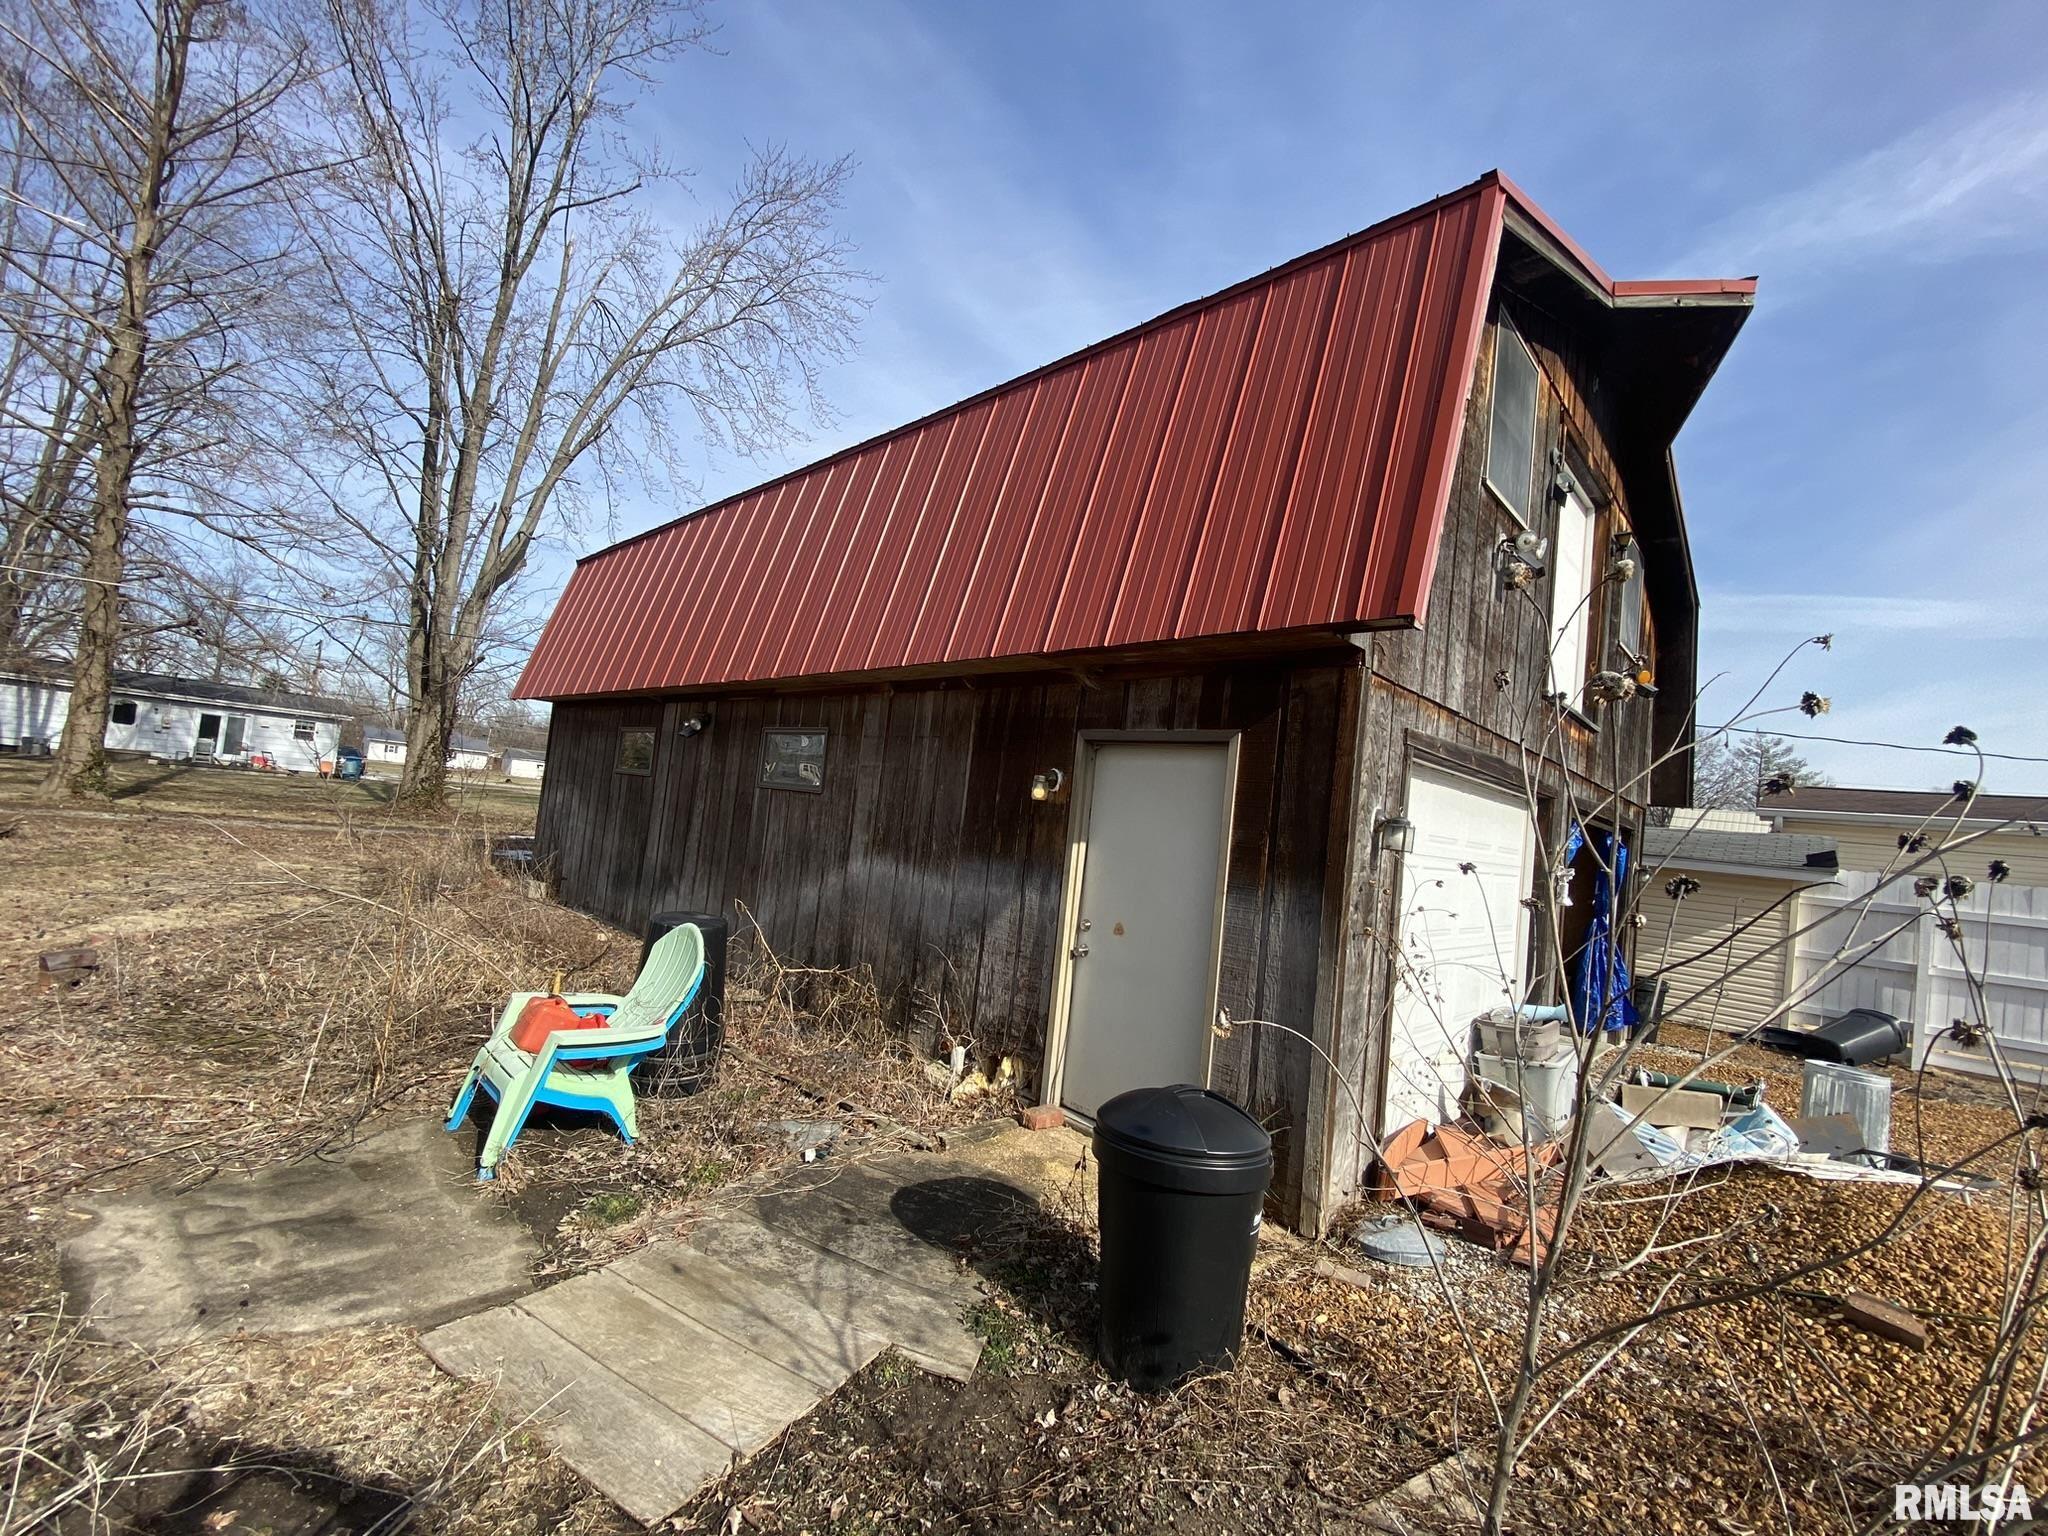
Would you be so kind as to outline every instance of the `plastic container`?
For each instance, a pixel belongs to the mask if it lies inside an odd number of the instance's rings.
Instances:
[[[721,914],[666,910],[650,917],[640,962],[643,967],[655,943],[677,926],[696,925],[704,938],[705,978],[684,1017],[669,1033],[662,1049],[650,1054],[634,1072],[635,1090],[651,1096],[681,1096],[694,1090],[708,1074],[721,1044],[729,925]]]
[[[1561,1021],[1530,1019],[1504,1007],[1480,1016],[1474,1022],[1479,1051],[1490,1056],[1515,1057],[1531,1061],[1546,1059],[1557,1052],[1563,1041]]]
[[[1861,1066],[1910,1049],[1912,1037],[1911,1024],[1876,1009],[1860,1008],[1850,1011],[1813,1032],[1814,1047],[1809,1053],[1812,1059],[1834,1062],[1851,1067]]]
[[[1272,1138],[1242,1110],[1222,1096],[1190,1084],[1134,1090],[1107,1101],[1097,1113],[1093,1142],[1099,1176],[1101,1351],[1107,1369],[1140,1390],[1163,1390],[1199,1371],[1230,1366],[1241,1343],[1250,1271],[1273,1165]]]
[[[1474,1076],[1482,1082],[1507,1089],[1519,1103],[1531,1134],[1540,1140],[1561,1136],[1569,1125],[1576,1100],[1578,1061],[1572,1045],[1560,1043],[1544,1059],[1505,1057],[1481,1051],[1474,1054]]]
[[[1637,1015],[1637,1023],[1630,1033],[1632,1039],[1644,1042],[1656,1041],[1666,1007],[1669,989],[1667,978],[1660,976],[1634,981],[1631,990],[1632,999]]]
[[[1810,1058],[1802,1066],[1801,1117],[1811,1119],[1847,1114],[1854,1119],[1861,1135],[1862,1151],[1879,1154],[1889,1152],[1892,1082],[1887,1076]]]

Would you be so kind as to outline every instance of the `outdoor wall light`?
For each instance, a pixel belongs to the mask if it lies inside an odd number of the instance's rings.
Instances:
[[[1504,586],[1517,589],[1526,586],[1544,573],[1543,562],[1548,553],[1548,541],[1529,530],[1524,530],[1514,537],[1501,542],[1497,556],[1497,569]]]
[[[1381,820],[1375,829],[1374,835],[1376,851],[1382,854],[1390,852],[1404,855],[1412,851],[1414,845],[1415,827],[1409,819],[1401,816],[1391,816]]]
[[[1065,784],[1065,774],[1055,767],[1034,775],[1029,789],[1032,801],[1043,802],[1050,800],[1059,794]]]
[[[688,738],[702,733],[708,725],[708,716],[696,714],[687,718],[680,723],[678,730],[679,737]]]

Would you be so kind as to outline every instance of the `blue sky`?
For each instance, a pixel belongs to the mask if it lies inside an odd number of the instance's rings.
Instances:
[[[752,4],[716,6],[719,57],[693,56],[661,78],[633,125],[697,171],[707,197],[729,178],[749,139],[858,160],[843,225],[877,282],[857,353],[825,378],[837,417],[774,462],[705,462],[704,498],[731,491],[955,399],[1501,166],[1617,277],[1760,275],[1758,309],[1677,445],[1703,602],[1704,676],[1727,670],[1702,706],[1732,708],[1800,636],[1832,630],[1836,649],[1801,660],[1786,681],[1833,697],[1831,716],[1786,727],[1929,745],[1963,721],[1992,749],[2048,758],[2048,284],[2048,7],[2035,4],[1763,6],[1735,15],[1644,7]],[[1959,766],[1940,757],[1812,743],[1809,756],[1840,782],[1922,787],[1949,782]],[[1999,764],[1987,788],[2048,791],[2048,764]],[[632,508],[621,533],[688,507]]]

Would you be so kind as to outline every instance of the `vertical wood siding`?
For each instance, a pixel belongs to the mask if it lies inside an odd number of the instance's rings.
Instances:
[[[658,909],[746,910],[785,958],[820,966],[870,965],[893,1024],[926,1038],[936,1011],[983,1049],[1016,1051],[1043,1062],[1071,800],[1032,802],[1031,776],[1050,767],[1072,774],[1081,730],[1191,729],[1241,732],[1223,927],[1219,1001],[1237,1017],[1313,1027],[1333,799],[1351,750],[1339,740],[1341,690],[1361,675],[1354,662],[1239,667],[1082,682],[1071,676],[978,679],[969,684],[559,704],[554,713],[537,841],[565,900],[633,931]],[[1289,1036],[1251,1027],[1217,1043],[1212,1082],[1276,1132],[1275,1201],[1291,1216],[1301,1195],[1310,1051]],[[825,730],[830,738],[822,794],[757,787],[762,730],[773,725]],[[657,728],[655,772],[635,777],[613,771],[621,729]],[[678,737],[680,721],[701,712],[712,722],[700,736]]]

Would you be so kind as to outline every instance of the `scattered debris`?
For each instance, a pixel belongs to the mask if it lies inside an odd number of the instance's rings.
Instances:
[[[1382,1263],[1408,1267],[1425,1267],[1442,1260],[1445,1250],[1442,1239],[1408,1218],[1398,1214],[1391,1214],[1368,1221],[1354,1233],[1353,1240],[1366,1256]]]
[[[1728,1109],[1728,1101],[1712,1093],[1689,1088],[1664,1087],[1626,1084],[1619,1090],[1622,1111],[1661,1129],[1718,1130]]]
[[[835,1119],[784,1119],[759,1122],[757,1128],[784,1138],[806,1163],[814,1161],[844,1130],[844,1123]]]
[[[1918,1350],[1927,1349],[1928,1333],[1925,1323],[1917,1316],[1893,1304],[1864,1292],[1851,1290],[1841,1297],[1841,1309],[1844,1320],[1865,1331]]]
[[[35,965],[46,988],[58,984],[74,987],[100,968],[100,951],[81,944],[67,950],[47,950],[38,956]]]
[[[1382,1154],[1382,1166],[1392,1197],[1411,1202],[1469,1240],[1506,1252],[1518,1263],[1534,1263],[1555,1225],[1555,1208],[1549,1202],[1531,1200],[1530,1177],[1539,1177],[1557,1155],[1555,1142],[1529,1149],[1506,1146],[1447,1124],[1431,1132],[1426,1121],[1417,1120],[1395,1135]],[[1531,1232],[1531,1204],[1536,1208],[1534,1236]]]

